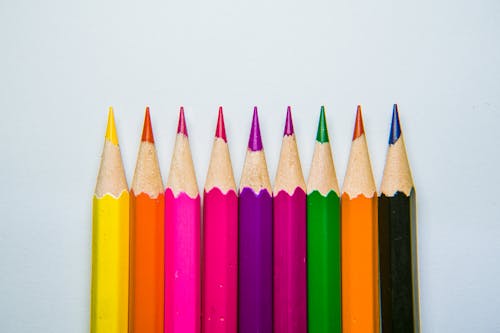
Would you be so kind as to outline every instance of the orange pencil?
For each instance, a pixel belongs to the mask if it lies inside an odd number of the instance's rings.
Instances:
[[[341,199],[342,268],[342,321],[344,333],[379,333],[379,302],[378,279],[378,235],[376,186],[374,180],[363,125],[360,106],[358,106],[355,127],[349,160],[343,187],[343,193]]]
[[[146,112],[144,125],[130,197],[130,308],[130,325],[130,333],[163,333],[164,325],[163,319],[164,303],[164,200],[163,187],[153,135],[148,106]]]

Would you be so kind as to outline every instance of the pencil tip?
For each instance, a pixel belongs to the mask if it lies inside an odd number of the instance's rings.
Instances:
[[[113,108],[109,106],[108,118],[107,127],[106,131],[105,138],[106,139],[115,145],[118,145],[118,139],[115,122]]]
[[[248,148],[253,151],[261,151],[263,148],[259,123],[257,107],[255,105],[254,109],[250,135],[249,137]]]
[[[144,125],[143,124],[142,140],[143,142],[147,142],[154,143],[154,139],[151,122],[149,106],[146,107]]]
[[[287,107],[286,124],[285,122],[284,136],[287,135],[289,136],[294,134],[293,121],[292,122],[291,107],[289,106]]]
[[[329,137],[328,133],[324,106],[321,106],[320,115],[317,132],[317,135],[316,140],[321,143],[325,143],[329,142]]]
[[[184,112],[184,107],[182,106],[180,107],[179,118],[178,123],[177,134],[182,134],[186,136],[187,138],[188,134],[187,129]]]
[[[355,126],[353,136],[353,141],[359,137],[363,134],[364,134],[364,129],[362,117],[361,107],[362,106],[358,105],[356,115]]]
[[[397,104],[394,104],[393,107],[392,119],[389,140],[389,144],[395,144],[401,135],[401,130],[399,118],[398,108]]]
[[[216,130],[215,137],[223,139],[226,143],[227,141],[223,114],[223,110],[222,106],[219,106],[218,117],[217,125]]]

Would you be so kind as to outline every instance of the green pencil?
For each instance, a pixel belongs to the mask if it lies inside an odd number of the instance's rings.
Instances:
[[[339,188],[336,176],[326,124],[324,107],[322,105],[319,121],[314,153],[307,186],[307,269],[308,299],[308,333],[342,333],[341,312],[341,260],[340,225],[340,209]]]

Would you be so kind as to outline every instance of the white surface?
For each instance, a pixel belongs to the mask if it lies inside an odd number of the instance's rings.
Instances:
[[[304,171],[308,174],[320,105],[325,103],[339,181],[343,182],[357,103],[363,104],[365,124],[376,180],[380,185],[393,102],[399,102],[403,129],[418,193],[422,332],[500,332],[498,277],[500,273],[499,137],[500,105],[500,2],[494,0],[464,1],[306,1],[276,0],[236,1],[222,0],[200,1],[58,1],[1,1],[0,6],[0,154],[0,331],[4,333],[41,332],[88,332],[89,303],[91,199],[102,147],[108,105],[114,105],[125,167],[130,185],[141,132],[144,108],[149,103],[164,181],[168,171],[179,105],[185,106],[198,180],[202,187],[208,164],[218,105],[224,105],[228,135],[236,177],[239,181],[248,136],[253,104],[259,106],[265,148],[272,179],[276,170],[286,106],[291,103]]]

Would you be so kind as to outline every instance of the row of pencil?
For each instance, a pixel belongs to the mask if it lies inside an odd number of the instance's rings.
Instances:
[[[340,332],[355,333],[419,331],[416,237],[415,192],[400,125],[397,106],[394,105],[386,164],[379,198],[372,172],[360,107],[358,106],[350,155],[342,193],[337,182],[323,106],[321,109],[312,164],[307,185],[303,176],[294,131],[291,112],[288,107],[279,164],[273,189],[268,174],[256,107],[254,111],[246,157],[238,191],[233,174],[222,112],[220,108],[211,157],[203,194],[203,216],[190,149],[184,111],[181,107],[172,160],[165,190],[161,177],[149,112],[147,108],[133,182],[129,193],[123,167],[112,109],[109,114],[104,146],[93,202],[91,333],[131,332],[136,333],[231,333]]]

